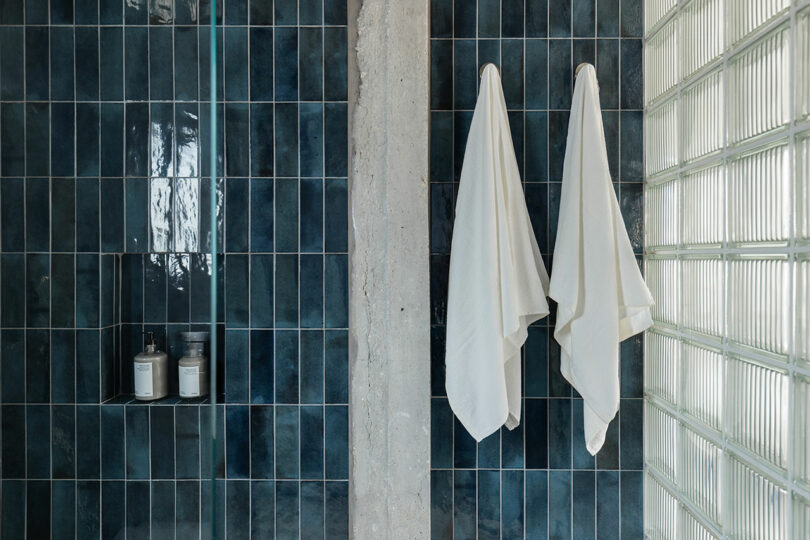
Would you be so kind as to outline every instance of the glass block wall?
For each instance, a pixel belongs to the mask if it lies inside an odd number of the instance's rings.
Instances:
[[[645,535],[651,538],[732,538],[797,539],[810,537],[810,268],[810,4],[807,0],[647,0],[645,8],[645,261],[647,281],[655,297],[654,328],[645,335]]]

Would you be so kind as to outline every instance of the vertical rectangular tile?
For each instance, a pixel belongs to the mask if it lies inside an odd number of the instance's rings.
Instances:
[[[276,524],[275,537],[280,540],[293,540],[299,538],[299,522],[300,518],[299,495],[299,482],[278,481],[274,484],[276,489],[275,496],[275,520]]]
[[[549,538],[572,538],[572,525],[571,521],[572,505],[572,473],[569,471],[548,471],[548,516]]]
[[[484,538],[500,538],[501,508],[501,475],[500,471],[494,470],[479,470],[477,477],[477,536],[479,539]]]
[[[463,538],[472,538],[476,537],[476,471],[472,470],[455,470],[453,474],[453,526],[454,536],[459,536]]]

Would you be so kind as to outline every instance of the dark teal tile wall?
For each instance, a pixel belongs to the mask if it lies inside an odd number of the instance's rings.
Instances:
[[[214,505],[220,538],[346,538],[348,534],[348,379],[347,8],[344,0],[219,0],[218,156],[219,386],[216,506],[211,501],[211,411],[207,401],[180,401],[175,376],[170,377],[170,396],[148,406],[132,400],[131,358],[142,348],[142,331],[154,331],[160,348],[168,352],[172,374],[182,353],[181,331],[209,328],[210,231],[209,224],[209,38],[210,0],[6,0],[0,3],[0,441],[0,536],[4,538],[206,538]]]
[[[532,326],[524,349],[522,422],[513,432],[504,429],[477,444],[454,418],[444,391],[444,329],[454,206],[467,135],[477,94],[479,65],[491,60],[499,65],[512,133],[534,231],[548,268],[552,269],[564,155],[575,65],[587,61],[596,65],[610,167],[630,238],[640,255],[642,240],[642,1],[634,0],[431,0],[431,152],[430,156],[432,378],[431,522],[432,538],[631,539],[642,538],[642,349],[638,335],[621,345],[621,411],[608,433],[607,441],[595,459],[585,451],[582,429],[582,399],[559,374],[559,348],[553,338],[554,314]]]

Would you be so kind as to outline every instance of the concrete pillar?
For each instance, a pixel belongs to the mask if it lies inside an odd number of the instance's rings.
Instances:
[[[350,182],[350,433],[350,531],[356,540],[429,538],[430,525],[430,365],[428,175],[429,140],[429,0],[349,0],[350,32],[356,39],[356,57],[350,59],[350,123],[352,166]]]

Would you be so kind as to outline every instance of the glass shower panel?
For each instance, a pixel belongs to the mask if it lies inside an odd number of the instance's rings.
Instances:
[[[795,332],[795,354],[797,363],[806,367],[810,367],[810,254],[806,253],[797,256],[794,266],[796,275],[795,282],[795,296],[796,300],[795,323],[796,327]]]
[[[653,38],[647,41],[644,70],[645,103],[651,103],[675,86],[678,81],[678,58],[677,54],[678,50],[677,42],[678,36],[678,18],[672,18],[665,25]]]
[[[723,319],[724,263],[719,255],[709,257],[686,257],[681,260],[682,297],[681,302],[682,312],[681,325],[700,333],[716,336],[720,336],[723,330]]]
[[[677,454],[679,430],[677,420],[660,408],[646,401],[644,409],[644,435],[647,465],[652,467],[667,478],[671,482],[677,485],[679,480],[677,468]]]
[[[650,331],[645,334],[645,351],[646,355],[645,376],[645,391],[655,395],[673,405],[677,405],[677,399],[679,380],[679,340],[672,336],[658,332]]]
[[[655,27],[659,22],[675,8],[677,0],[647,0],[645,3],[644,15],[645,13],[645,32],[649,33],[651,29]]]
[[[728,135],[730,143],[738,143],[783,126],[789,120],[790,85],[784,83],[788,78],[790,52],[788,48],[789,26],[783,25],[729,60],[728,73],[729,120]],[[752,0],[755,4],[761,0]]]
[[[718,540],[718,536],[714,534],[690,512],[682,506],[679,511],[678,529],[680,536],[680,540]]]
[[[705,246],[718,245],[724,240],[724,213],[726,201],[725,194],[725,168],[722,164],[709,167],[695,171],[691,171],[682,178],[681,182],[682,204],[682,243],[687,246]]]
[[[785,488],[746,465],[734,456],[729,461],[729,490],[736,495],[728,499],[730,515],[729,531],[733,538],[757,540],[780,540],[786,538],[786,525],[788,496]]]
[[[729,208],[728,225],[730,241],[737,244],[765,243],[784,244],[788,241],[790,225],[790,171],[789,150],[787,142],[781,142],[776,145],[761,149],[734,159],[729,163]],[[750,216],[757,216],[757,220],[752,220]]]
[[[796,97],[796,118],[801,119],[810,116],[810,6],[797,14],[796,23],[796,29],[795,60],[796,64],[795,75],[796,81],[795,85]]]
[[[644,121],[646,173],[650,177],[677,165],[679,161],[678,152],[678,99],[671,99],[645,115]]]
[[[646,264],[646,279],[648,287],[656,301],[651,311],[653,320],[674,326],[678,324],[679,305],[680,299],[680,279],[681,275],[679,270],[680,262],[675,257],[663,256],[647,257]]]
[[[797,137],[794,149],[796,162],[795,173],[795,178],[796,224],[796,230],[795,234],[798,242],[805,244],[810,244],[810,132],[806,132],[801,134]]]
[[[792,431],[794,438],[793,466],[796,479],[810,489],[810,377],[796,376],[794,380],[794,411]]]
[[[671,178],[655,184],[647,184],[646,189],[646,199],[645,204],[649,210],[647,216],[648,220],[645,224],[646,245],[651,248],[658,247],[675,247],[678,243],[678,194],[679,182],[677,178]]]
[[[740,255],[732,257],[729,261],[729,315],[728,334],[730,338],[740,344],[778,354],[787,354],[789,345],[789,328],[788,321],[790,300],[789,296],[790,288],[788,258],[779,256],[761,257]]]
[[[810,537],[810,501],[800,496],[795,496],[793,502],[793,540],[805,540]]]
[[[705,425],[719,432],[722,428],[724,389],[724,367],[722,351],[688,341],[684,341],[681,351],[681,360],[683,367],[683,382],[680,401],[679,405],[683,408],[684,412]]]
[[[713,442],[703,437],[685,426],[681,426],[680,438],[679,485],[686,497],[703,511],[707,517],[711,519],[714,525],[719,528],[721,523],[721,492],[723,479],[722,472],[722,449]]]
[[[723,91],[722,71],[718,70],[710,73],[682,92],[681,100],[683,104],[682,117],[682,125],[680,130],[682,155],[683,161],[691,161],[721,149],[723,144],[723,115],[724,107],[722,89]]]
[[[679,506],[676,498],[654,477],[649,472],[645,476],[644,489],[645,537],[651,540],[678,540],[677,530],[678,510]]]
[[[733,0],[729,2],[729,45],[735,44],[742,38],[748,35],[765,23],[771,20],[779,13],[790,5],[790,0]]]
[[[681,13],[681,34],[678,55],[680,60],[681,78],[685,79],[699,69],[718,57],[723,52],[724,44],[724,0],[692,0],[683,7]]]

